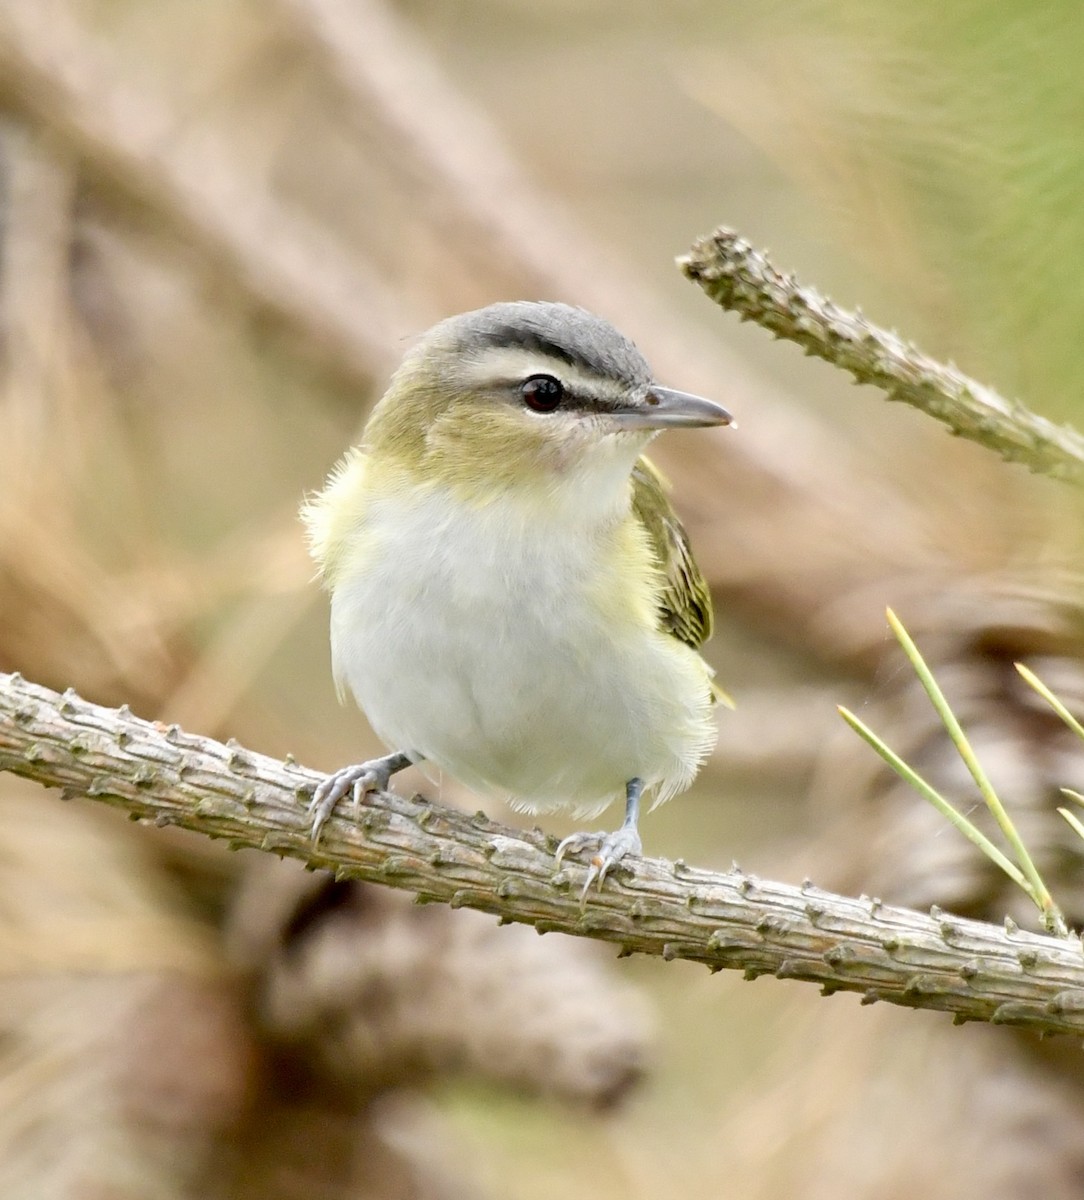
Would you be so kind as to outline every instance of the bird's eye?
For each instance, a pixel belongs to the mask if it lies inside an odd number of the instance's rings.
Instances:
[[[527,407],[538,413],[551,413],[558,408],[564,396],[564,387],[558,379],[548,375],[536,375],[528,378],[521,386],[521,394]]]

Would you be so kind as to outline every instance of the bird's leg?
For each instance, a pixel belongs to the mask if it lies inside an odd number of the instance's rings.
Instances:
[[[356,820],[364,794],[369,792],[386,791],[392,775],[421,760],[422,754],[395,752],[382,757],[339,769],[327,776],[315,790],[308,810],[311,820],[312,841],[318,841],[322,827],[348,792],[352,793],[354,814]]]
[[[632,778],[626,785],[626,805],[624,819],[619,829],[611,833],[578,833],[570,835],[561,841],[555,855],[558,867],[566,853],[577,854],[589,849],[594,850],[589,871],[581,896],[584,900],[590,887],[597,880],[600,891],[609,870],[629,854],[636,856],[642,855],[642,845],[637,826],[643,783],[640,778]]]

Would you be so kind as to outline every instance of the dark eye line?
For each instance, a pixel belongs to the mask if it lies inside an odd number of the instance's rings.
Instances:
[[[534,411],[547,415],[558,410],[576,413],[607,413],[614,409],[614,401],[609,397],[602,397],[592,391],[577,389],[555,375],[545,372],[535,372],[528,376],[507,381],[510,388],[517,393],[519,400]],[[530,404],[524,390],[529,383],[543,380],[551,380],[559,385],[560,391],[555,403],[550,403],[540,407]]]

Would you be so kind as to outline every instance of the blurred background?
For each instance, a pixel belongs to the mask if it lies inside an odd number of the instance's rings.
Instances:
[[[739,429],[670,435],[656,449],[717,601],[717,634],[707,652],[738,704],[693,791],[644,821],[648,852],[965,913],[1037,924],[969,846],[884,776],[833,710],[845,702],[964,804],[972,798],[883,626],[890,602],[926,651],[1072,920],[1084,920],[1080,853],[1054,813],[1059,785],[1081,786],[1081,756],[1018,683],[1011,662],[1024,658],[1071,704],[1084,700],[1077,499],[1064,487],[1030,477],[716,310],[672,265],[695,236],[727,223],[819,288],[1056,420],[1081,420],[1084,226],[1084,10],[1046,0],[1032,3],[632,0],[0,0],[0,669],[329,770],[379,749],[358,712],[336,704],[330,677],[326,601],[313,581],[295,511],[355,436],[410,337],[444,315],[504,298],[554,298],[591,307],[634,337],[664,383],[718,398],[737,414]],[[1084,1089],[1079,1046],[818,997],[808,986],[709,975],[687,963],[612,961],[609,952],[316,876],[165,830],[147,830],[4,776],[0,782],[0,1189],[6,1197],[658,1197],[1084,1196]],[[446,782],[441,799],[477,806]]]

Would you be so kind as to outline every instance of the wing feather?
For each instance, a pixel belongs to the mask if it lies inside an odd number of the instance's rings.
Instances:
[[[658,619],[661,628],[694,649],[698,649],[712,635],[713,615],[709,588],[693,556],[687,533],[667,497],[668,483],[648,458],[640,457],[632,472],[632,509],[645,531],[663,574],[664,582],[659,599]],[[729,695],[712,681],[713,697],[731,709],[735,706]]]
[[[662,628],[695,649],[711,637],[713,621],[709,589],[693,557],[687,533],[665,494],[668,486],[664,478],[647,458],[641,456],[632,472],[633,494],[633,512],[645,529],[664,576],[664,583],[659,606],[659,620]]]

